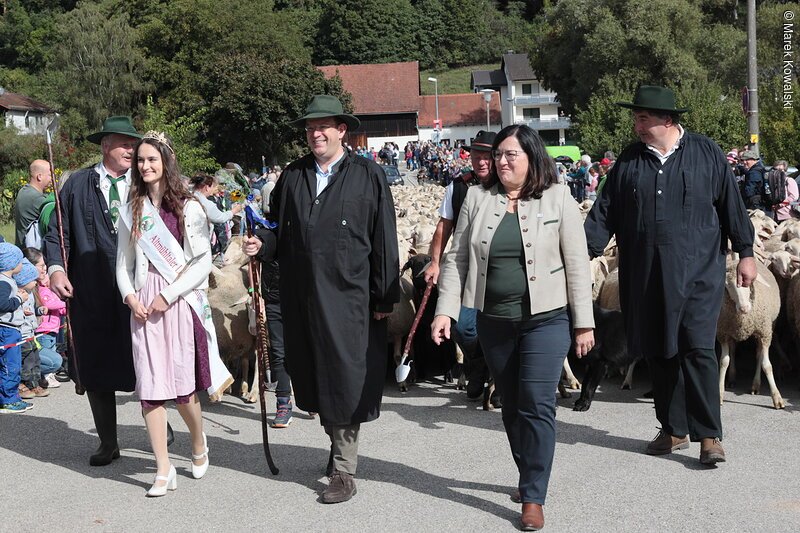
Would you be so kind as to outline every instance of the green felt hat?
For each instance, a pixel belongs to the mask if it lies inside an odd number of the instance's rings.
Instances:
[[[653,110],[668,113],[683,113],[690,110],[687,108],[676,108],[674,92],[670,89],[663,87],[646,85],[642,85],[637,89],[633,102],[616,102],[616,104],[629,109]]]
[[[139,139],[143,136],[137,132],[133,125],[130,117],[126,116],[111,116],[104,121],[102,130],[91,134],[86,137],[87,140],[95,144],[100,144],[102,138],[107,135],[112,134],[119,134]]]
[[[344,112],[343,107],[339,99],[334,96],[328,95],[315,95],[310,103],[307,107],[303,116],[290,122],[290,124],[299,125],[303,125],[306,120],[330,117],[337,117],[346,123],[348,130],[351,131],[359,127],[360,123],[359,119],[352,115]]]

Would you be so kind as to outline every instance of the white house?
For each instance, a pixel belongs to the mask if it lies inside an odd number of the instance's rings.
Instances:
[[[51,122],[54,111],[44,104],[27,96],[7,91],[0,86],[0,113],[4,118],[5,127],[14,126],[21,134],[38,135],[44,135],[47,125]]]
[[[471,87],[476,92],[486,89],[499,90],[502,107],[502,125],[525,124],[536,130],[549,145],[566,144],[566,131],[570,126],[570,119],[561,113],[557,94],[543,87],[530,65],[528,55],[510,52],[503,55],[499,69],[492,71],[472,71]]]
[[[420,97],[419,123],[418,128],[420,141],[432,140],[436,142],[445,142],[452,146],[459,142],[463,144],[471,144],[478,131],[487,129],[487,103],[482,94],[466,93],[462,94],[429,95]],[[502,127],[501,120],[500,99],[498,93],[494,92],[488,106],[489,110],[488,130],[498,132]],[[437,113],[442,129],[434,129],[434,123],[437,118]]]

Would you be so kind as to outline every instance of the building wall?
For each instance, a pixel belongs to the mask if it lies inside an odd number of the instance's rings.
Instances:
[[[5,121],[6,127],[12,126],[18,130],[21,134],[26,134],[45,135],[46,128],[50,121],[48,117],[42,113],[28,112],[26,118],[26,113],[22,111],[16,111],[10,110],[5,112]]]
[[[463,140],[466,144],[470,144],[480,130],[485,130],[487,126],[483,125],[465,126],[447,128],[443,128],[438,139],[442,141],[449,139],[451,147],[455,146],[456,140]],[[430,128],[419,128],[419,141],[426,141],[433,140],[434,129]],[[490,130],[497,132],[501,129],[500,124],[491,124]]]

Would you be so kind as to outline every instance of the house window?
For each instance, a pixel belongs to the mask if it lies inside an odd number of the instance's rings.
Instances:
[[[522,94],[524,95],[528,95],[532,94],[532,84],[528,83],[524,84],[522,84]]]
[[[540,119],[540,108],[523,108],[523,118],[527,120],[532,119]]]
[[[30,127],[30,117],[26,114],[24,118],[25,118],[25,127],[28,128]]]

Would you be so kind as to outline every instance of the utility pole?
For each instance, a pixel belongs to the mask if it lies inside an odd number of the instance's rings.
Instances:
[[[756,0],[748,0],[747,24],[748,80],[748,109],[747,116],[750,148],[760,156],[759,139],[759,114],[758,110],[757,69],[756,40]]]

